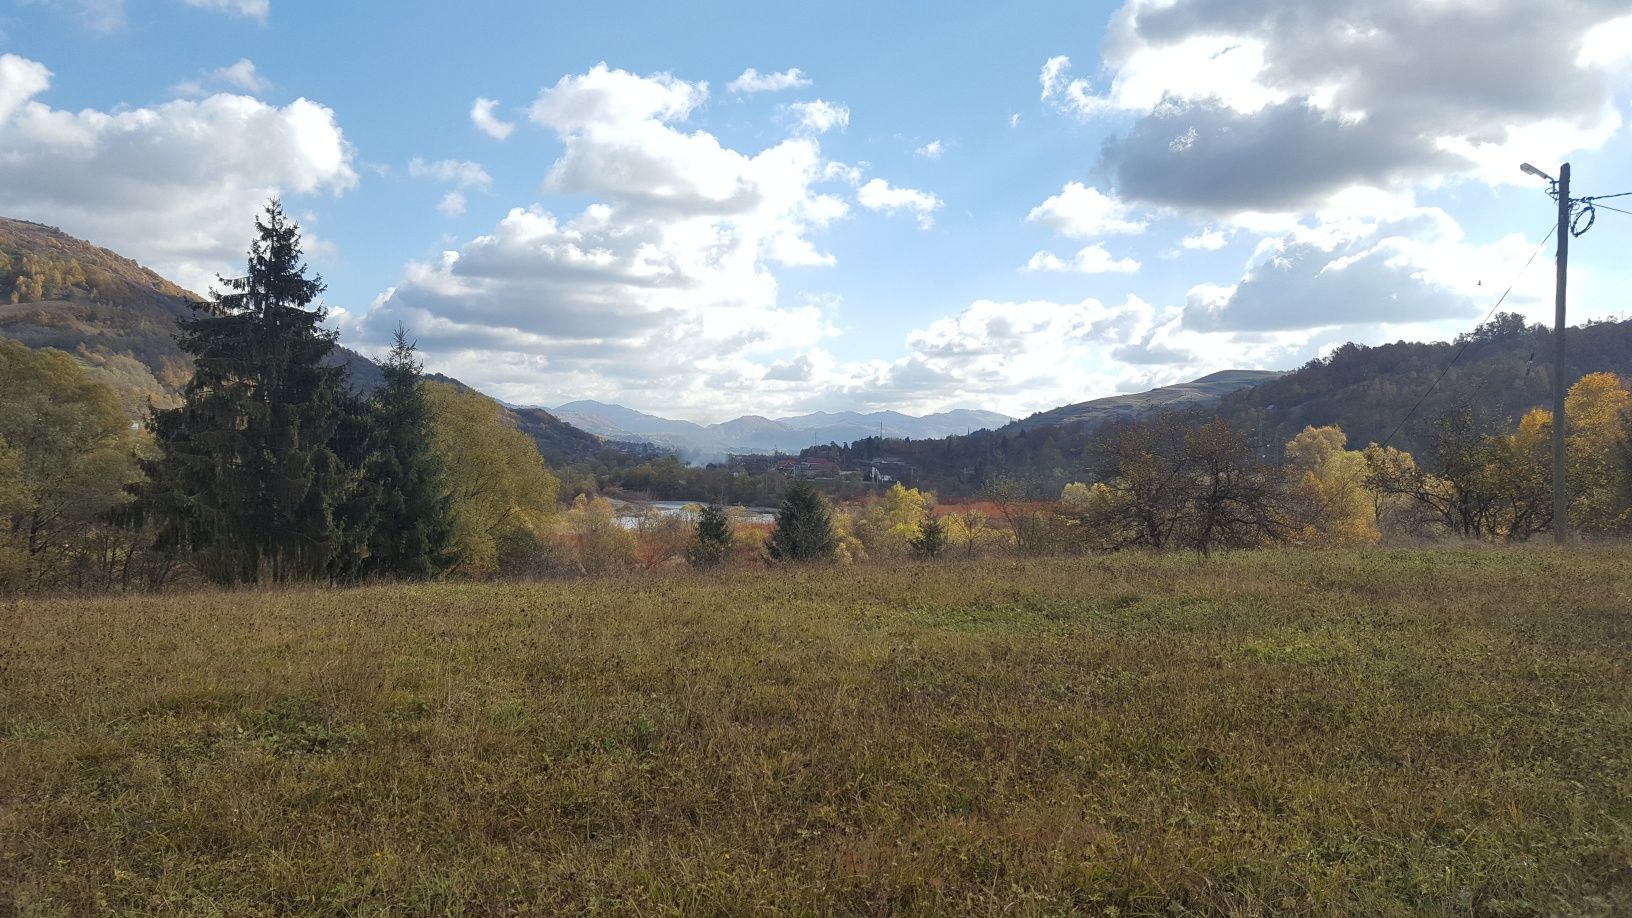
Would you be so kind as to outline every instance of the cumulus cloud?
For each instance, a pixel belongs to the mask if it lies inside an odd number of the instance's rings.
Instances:
[[[506,139],[515,131],[516,124],[499,119],[495,113],[498,104],[496,100],[479,97],[474,102],[469,114],[471,122],[477,129],[493,138],[501,141]]]
[[[1448,321],[1465,324],[1485,312],[1501,286],[1533,256],[1537,242],[1516,234],[1486,245],[1470,245],[1458,223],[1438,208],[1412,208],[1377,219],[1359,218],[1302,226],[1278,239],[1265,241],[1239,281],[1228,286],[1201,284],[1190,290],[1184,326],[1202,331],[1268,332],[1343,327],[1349,334],[1380,325],[1426,325]],[[1551,287],[1546,271],[1528,272],[1503,307],[1540,314]]]
[[[857,202],[869,210],[893,214],[905,212],[915,215],[920,229],[931,229],[934,222],[933,213],[944,205],[936,194],[911,188],[897,187],[880,178],[872,178],[857,189]]]
[[[341,193],[356,185],[352,150],[330,108],[302,98],[280,108],[243,95],[223,94],[142,108],[73,112],[55,109],[35,99],[49,88],[50,72],[37,62],[9,54],[0,56],[0,213],[53,223],[67,231],[136,258],[182,284],[204,290],[217,272],[229,272],[240,263],[252,216],[268,197],[281,194]]]
[[[750,67],[726,86],[729,91],[738,94],[750,94],[764,92],[772,92],[809,86],[813,83],[797,67],[780,72],[762,74]]]
[[[1354,187],[1405,191],[1471,175],[1491,182],[1512,181],[1514,163],[1531,157],[1553,162],[1571,151],[1599,146],[1623,125],[1611,74],[1623,65],[1624,0],[1583,0],[1538,14],[1534,4],[1518,0],[1422,4],[1413,0],[1363,0],[1314,10],[1270,0],[1129,0],[1113,17],[1101,56],[1110,80],[1100,91],[1069,75],[1069,59],[1052,58],[1041,72],[1044,98],[1086,119],[1107,113],[1133,114],[1134,126],[1105,146],[1101,164],[1122,199],[1226,217],[1236,211],[1305,212]]]
[[[818,99],[810,101],[792,103],[788,107],[789,112],[793,115],[798,125],[807,132],[818,134],[825,133],[836,128],[842,131],[849,126],[850,110],[846,105]]]
[[[1079,238],[1116,234],[1136,234],[1144,232],[1148,223],[1131,218],[1129,206],[1079,182],[1069,182],[1058,195],[1050,197],[1029,212],[1027,221],[1041,225],[1061,235]]]
[[[739,407],[743,397],[757,395],[767,376],[789,377],[803,365],[787,352],[805,350],[833,331],[827,308],[817,303],[781,304],[774,266],[832,264],[811,237],[849,212],[845,201],[818,188],[832,177],[815,137],[794,137],[753,153],[733,149],[686,123],[708,96],[707,86],[664,74],[638,75],[602,64],[543,89],[530,109],[532,120],[557,134],[564,148],[545,179],[549,189],[594,201],[574,216],[560,216],[540,206],[512,208],[493,230],[433,259],[409,265],[402,280],[346,329],[366,343],[384,342],[399,319],[419,333],[432,365],[512,401],[537,404],[563,397],[607,397],[678,411]]]
[[[917,148],[915,152],[919,157],[929,159],[940,159],[944,154],[945,150],[945,146],[941,140],[935,139]]]
[[[1051,252],[1041,251],[1033,255],[1026,265],[1026,270],[1034,272],[1062,272],[1091,274],[1114,273],[1135,273],[1141,268],[1140,262],[1131,258],[1115,258],[1100,244],[1095,243],[1083,248],[1068,260],[1063,259]]]
[[[873,361],[835,366],[826,378],[826,388],[864,406],[893,406],[928,411],[956,404],[980,404],[1018,415],[1115,391],[1128,370],[1107,356],[1112,347],[1149,340],[1171,317],[1135,296],[1114,307],[1092,298],[1077,302],[978,300],[957,313],[941,318],[907,334],[905,355],[893,361]]]
[[[244,58],[231,65],[215,69],[202,74],[197,79],[181,82],[172,89],[177,96],[200,97],[208,94],[208,86],[225,86],[257,94],[266,92],[271,86],[270,82],[261,75],[252,61]]]

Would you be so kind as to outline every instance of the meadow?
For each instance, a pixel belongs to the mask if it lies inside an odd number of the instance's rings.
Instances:
[[[1294,552],[886,564],[511,584],[458,583],[0,602],[0,915],[407,915],[600,914],[629,915],[1611,915],[1632,913],[1632,548]]]

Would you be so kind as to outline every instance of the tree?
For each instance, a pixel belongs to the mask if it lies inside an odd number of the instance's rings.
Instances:
[[[774,560],[797,562],[833,559],[837,550],[837,542],[830,513],[823,498],[807,481],[798,480],[788,487],[777,515],[769,546],[770,555]]]
[[[1187,431],[1184,448],[1196,472],[1182,532],[1192,548],[1200,554],[1209,556],[1215,547],[1250,547],[1277,540],[1284,535],[1285,527],[1276,478],[1269,468],[1255,457],[1245,432],[1223,419],[1215,418]]]
[[[1610,533],[1624,530],[1632,524],[1632,508],[1629,504],[1632,476],[1622,459],[1628,440],[1627,419],[1632,407],[1632,395],[1614,373],[1592,373],[1581,378],[1568,392],[1566,401],[1568,482],[1571,493],[1570,513],[1572,525],[1584,533]]]
[[[580,494],[564,517],[563,523],[579,572],[590,575],[606,573],[626,567],[637,548],[635,535],[620,524],[612,504],[603,498],[589,499]]]
[[[696,519],[694,541],[685,554],[688,561],[694,568],[705,569],[717,567],[728,558],[734,539],[726,512],[720,505],[710,504],[702,508]]]
[[[1201,420],[1195,412],[1163,411],[1149,418],[1116,421],[1106,425],[1091,443],[1087,453],[1089,469],[1103,487],[1098,504],[1101,512],[1095,523],[1107,548],[1139,546],[1160,551],[1167,548],[1179,534],[1194,482],[1195,469],[1186,445],[1186,431]]]
[[[922,559],[932,559],[940,556],[947,544],[947,535],[945,526],[936,518],[931,516],[921,525],[919,534],[910,540],[910,547],[914,557]]]
[[[915,488],[910,489],[898,482],[890,487],[881,498],[866,509],[857,522],[858,535],[869,554],[876,557],[902,556],[911,551],[912,542],[921,535],[923,522],[933,506],[933,495],[926,494]]]
[[[394,345],[382,367],[384,382],[373,398],[376,437],[369,464],[369,479],[376,484],[375,507],[367,570],[382,575],[422,578],[438,575],[454,560],[449,550],[454,526],[449,490],[433,441],[435,419],[415,353],[416,347],[399,324],[394,336]]]
[[[486,574],[498,570],[500,542],[544,538],[556,507],[557,481],[530,438],[505,421],[499,403],[479,393],[450,384],[433,382],[424,384],[431,415],[431,445],[447,490],[452,521],[448,547],[452,570],[468,574]]]
[[[683,516],[667,512],[655,507],[647,509],[636,518],[633,534],[636,540],[634,555],[636,561],[642,569],[649,570],[657,569],[686,554],[692,541],[693,528]]]
[[[947,515],[949,541],[962,545],[966,557],[972,559],[976,556],[984,542],[988,541],[990,531],[987,527],[988,519],[985,513],[975,507],[966,507]]]
[[[1520,541],[1551,526],[1550,480],[1548,450],[1551,426],[1551,414],[1539,408],[1526,414],[1513,434],[1492,433],[1466,403],[1435,417],[1424,437],[1428,444],[1421,463],[1397,450],[1368,446],[1366,487],[1380,498],[1400,499],[1413,507],[1413,528],[1430,527],[1467,539]]]
[[[113,390],[96,380],[65,353],[52,349],[33,350],[18,342],[0,338],[0,464],[0,586],[33,587],[64,582],[87,556],[92,544],[106,529],[104,515],[124,501],[123,488],[136,477],[133,452],[135,445],[131,427]]]
[[[1346,450],[1346,437],[1341,428],[1335,426],[1307,427],[1285,445],[1287,473],[1290,479],[1289,511],[1299,539],[1307,543],[1326,544],[1372,544],[1381,538],[1376,507],[1365,487],[1367,464],[1363,452]]]
[[[142,465],[148,479],[134,487],[133,521],[152,520],[160,547],[191,551],[202,574],[221,583],[327,578],[362,554],[369,532],[341,509],[362,479],[361,466],[342,457],[336,440],[345,422],[363,412],[345,390],[346,370],[323,364],[334,348],[337,335],[323,327],[326,309],[310,306],[324,288],[320,278],[306,275],[299,232],[275,199],[257,220],[245,276],[222,280],[209,302],[196,304],[197,316],[182,323],[181,348],[194,357],[195,369],[179,407],[154,413],[151,426],[158,455]]]

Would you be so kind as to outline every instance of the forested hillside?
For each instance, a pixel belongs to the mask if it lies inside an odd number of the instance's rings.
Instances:
[[[903,473],[910,482],[948,496],[974,495],[1001,477],[1020,484],[1035,497],[1057,497],[1062,486],[1085,477],[1084,452],[1104,423],[1148,416],[1163,407],[1198,407],[1219,413],[1251,433],[1256,447],[1272,458],[1305,427],[1340,426],[1353,449],[1384,441],[1412,452],[1424,446],[1424,435],[1434,420],[1455,409],[1468,409],[1481,432],[1510,429],[1529,409],[1551,405],[1552,332],[1543,325],[1527,325],[1520,315],[1502,314],[1453,342],[1401,342],[1378,346],[1349,344],[1288,374],[1266,374],[1254,385],[1229,392],[1213,405],[1198,401],[1143,407],[1124,398],[1103,400],[1112,407],[1094,412],[1095,401],[1046,412],[1000,430],[935,440],[870,439],[805,451],[847,459],[898,458],[911,471]],[[1595,371],[1632,377],[1632,320],[1588,323],[1569,330],[1568,385]]]
[[[1291,373],[1225,397],[1220,410],[1230,416],[1260,418],[1266,443],[1284,443],[1307,426],[1339,425],[1349,434],[1352,445],[1382,442],[1399,427],[1392,445],[1414,450],[1420,446],[1426,423],[1453,408],[1473,407],[1483,423],[1499,427],[1518,420],[1529,409],[1550,404],[1553,333],[1547,326],[1526,324],[1521,315],[1502,314],[1453,342],[1399,342],[1378,346],[1347,344]],[[1594,371],[1632,375],[1632,320],[1589,323],[1569,329],[1566,387]]]

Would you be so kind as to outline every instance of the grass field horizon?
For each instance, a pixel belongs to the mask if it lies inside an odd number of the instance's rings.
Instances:
[[[530,583],[455,583],[0,601],[0,914],[851,914],[1616,915],[1632,908],[1632,549],[1261,551],[1202,558],[1151,555],[802,568]]]

